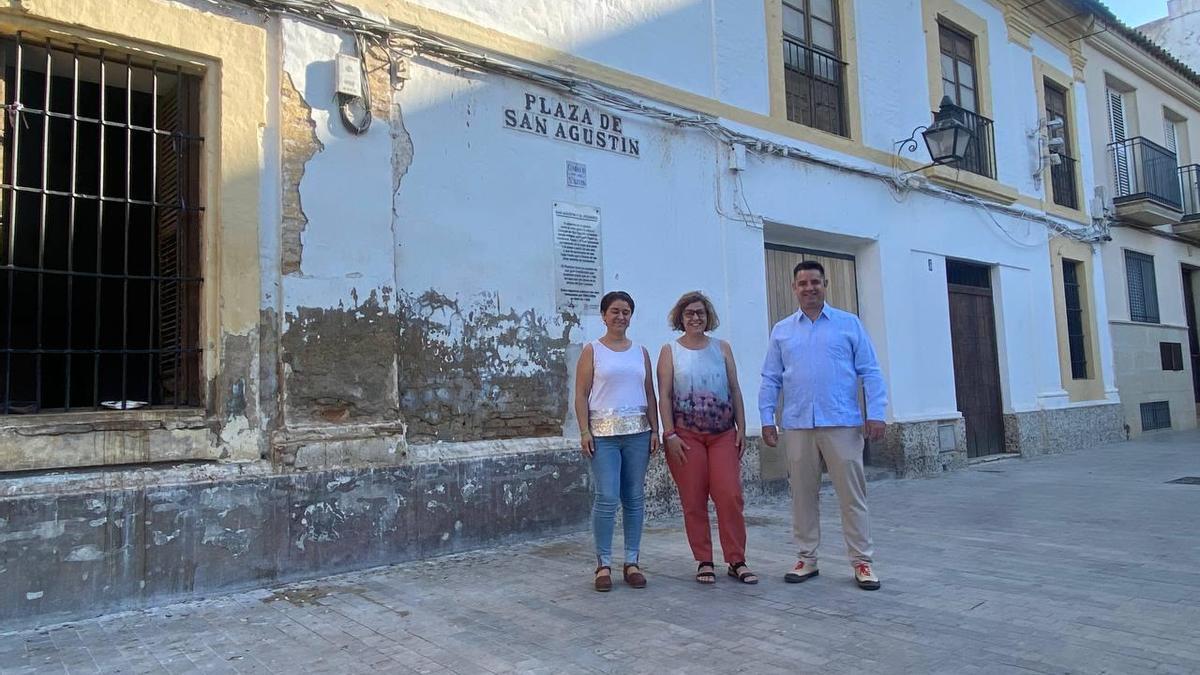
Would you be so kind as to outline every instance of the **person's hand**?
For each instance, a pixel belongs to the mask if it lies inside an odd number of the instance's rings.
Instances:
[[[772,447],[776,447],[778,443],[778,432],[776,426],[772,425],[767,425],[762,427],[762,437],[767,446]]]
[[[650,454],[652,455],[659,449],[660,445],[660,440],[657,432],[652,431],[650,435]]]
[[[686,451],[691,449],[678,435],[670,435],[665,442],[665,452],[669,458],[676,460],[681,464],[687,464]]]
[[[864,434],[870,441],[877,441],[883,439],[886,428],[886,422],[875,420],[867,420],[864,426]]]
[[[590,432],[585,431],[581,433],[580,445],[582,454],[589,459],[594,455],[594,441]]]
[[[744,454],[746,448],[745,443],[745,433],[741,427],[737,427],[735,438],[735,447],[737,447],[739,459],[741,459]]]

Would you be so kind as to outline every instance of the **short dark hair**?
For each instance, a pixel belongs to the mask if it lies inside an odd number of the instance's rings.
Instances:
[[[819,272],[822,278],[825,278],[825,270],[822,264],[814,260],[804,260],[796,265],[793,270],[793,279],[800,271],[807,270],[815,270]]]
[[[705,332],[713,330],[719,326],[719,319],[715,309],[710,299],[700,291],[691,291],[681,296],[668,315],[668,321],[671,328],[677,331],[684,331],[682,316],[684,310],[687,306],[696,302],[701,302],[704,306],[706,313],[706,323]]]
[[[601,312],[604,313],[614,301],[621,300],[627,302],[632,314],[635,307],[632,297],[625,291],[610,291],[603,296],[600,303]]]

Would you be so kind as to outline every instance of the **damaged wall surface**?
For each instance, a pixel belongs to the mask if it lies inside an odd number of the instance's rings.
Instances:
[[[878,350],[890,391],[888,460],[904,475],[931,475],[959,465],[964,424],[955,399],[946,262],[974,260],[993,269],[1004,415],[1040,418],[1043,410],[1074,405],[1061,387],[1045,230],[1027,218],[931,190],[906,190],[863,171],[886,171],[893,142],[930,115],[924,76],[908,66],[923,61],[925,44],[895,26],[919,27],[923,3],[880,4],[857,16],[854,61],[873,68],[860,82],[862,138],[837,138],[835,152],[774,111],[784,96],[764,65],[763,5],[735,16],[730,3],[618,0],[578,8],[535,2],[543,12],[511,12],[494,0],[362,0],[363,6],[465,33],[511,62],[622,76],[612,90],[697,120],[694,103],[739,106],[739,123],[715,114],[702,119],[764,140],[738,159],[726,137],[586,98],[583,86],[568,94],[546,84],[434,58],[402,40],[362,48],[349,31],[291,16],[239,13],[203,0],[128,0],[133,17],[118,16],[101,0],[27,0],[0,11],[3,23],[28,10],[64,31],[87,25],[99,35],[131,35],[130,51],[185,61],[204,71],[210,176],[203,309],[207,409],[0,424],[0,470],[33,469],[50,452],[69,465],[216,459],[194,471],[156,467],[135,481],[116,469],[78,478],[14,476],[0,480],[0,629],[31,617],[65,617],[443,553],[586,526],[588,483],[571,408],[573,372],[582,346],[605,332],[597,312],[566,311],[558,300],[554,204],[577,204],[598,213],[602,289],[630,291],[637,303],[630,336],[653,354],[674,336],[664,316],[682,292],[698,289],[711,296],[737,361],[751,436],[761,427],[754,399],[769,332],[765,244],[854,258],[860,312]],[[1023,131],[1037,124],[1031,51],[996,40],[992,46],[1018,67],[995,75],[998,90],[1020,92],[1004,103],[997,159],[1011,204],[1045,202],[1046,192],[1027,171]],[[544,98],[618,117],[638,152],[621,152],[505,126],[507,115]],[[363,56],[373,123],[359,134],[344,125],[336,92],[338,54]],[[744,464],[748,496],[781,488],[779,474],[764,482],[755,446]],[[673,485],[656,459],[647,492],[659,511],[674,501]],[[1071,71],[1070,54],[1043,40],[1032,50]],[[981,20],[998,36],[1006,32],[1005,17],[992,7]],[[784,145],[824,157],[799,161],[772,150]],[[1101,335],[1099,368],[1111,382],[1107,338]],[[1094,290],[1097,323],[1107,323],[1103,289]]]
[[[0,631],[29,627],[29,616],[47,622],[139,607],[203,593],[212,593],[456,552],[522,537],[578,530],[591,506],[586,468],[572,453],[543,449],[539,452],[419,463],[382,469],[351,469],[289,473],[207,470],[110,476],[105,480],[7,482],[0,497]]]
[[[500,313],[498,299],[484,296],[467,307],[429,290],[419,296],[405,295],[399,300],[400,342],[399,390],[410,442],[437,440],[455,441],[560,435],[567,404],[567,374],[566,349],[574,319],[568,315],[548,318],[533,311]]]
[[[351,434],[349,425],[401,423],[407,443],[560,436],[566,415],[568,374],[567,347],[579,319],[554,310],[544,283],[536,284],[536,300],[516,291],[512,275],[496,275],[486,279],[464,274],[450,283],[425,275],[408,261],[408,248],[430,246],[428,263],[464,271],[451,253],[463,250],[454,213],[448,209],[426,222],[404,184],[422,157],[407,128],[408,108],[425,105],[402,95],[407,81],[395,75],[387,54],[371,49],[367,63],[375,119],[366,134],[356,137],[344,128],[330,95],[335,55],[354,49],[341,34],[310,24],[283,18],[280,29],[284,68],[281,83],[283,213],[279,264],[283,312],[280,345],[283,398],[280,438],[322,426],[328,440]],[[511,241],[495,262],[501,262],[520,242]],[[417,195],[422,204],[434,205],[435,194]],[[391,176],[390,189],[383,184],[382,176]],[[284,463],[295,461],[283,450]]]

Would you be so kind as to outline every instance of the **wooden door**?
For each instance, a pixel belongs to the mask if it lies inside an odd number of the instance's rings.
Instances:
[[[1198,412],[1200,412],[1200,330],[1197,325],[1198,317],[1197,296],[1195,292],[1195,283],[1200,277],[1200,272],[1196,268],[1184,267],[1183,272],[1183,284],[1189,351],[1195,401],[1198,405]]]
[[[989,267],[959,262],[947,261],[950,322],[957,407],[965,419],[968,457],[977,457],[1004,452],[1003,417],[993,302]]]
[[[857,314],[858,308],[855,258],[851,255],[772,244],[766,244],[766,278],[769,319],[769,329],[782,319],[797,311],[798,306],[791,287],[794,266],[803,260],[815,260],[823,265],[829,282],[826,299],[826,304]],[[779,446],[772,448],[762,447],[760,454],[760,469],[764,480],[782,479],[787,477],[786,454],[781,437]],[[782,404],[777,407],[777,414],[782,412]]]

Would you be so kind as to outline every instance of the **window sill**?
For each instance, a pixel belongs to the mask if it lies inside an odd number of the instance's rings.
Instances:
[[[1088,215],[1082,208],[1074,209],[1060,205],[1051,201],[1046,201],[1043,205],[1043,210],[1049,215],[1072,221],[1079,224],[1086,225],[1090,225],[1090,219]]]
[[[201,410],[172,410],[163,410],[62,413],[10,416],[0,420],[0,473],[6,472],[220,459],[221,452],[210,440],[212,423]]]
[[[66,433],[85,433],[95,431],[129,431],[159,429],[177,430],[208,428],[208,422],[205,411],[197,409],[150,409],[146,410],[68,412],[64,413],[40,413],[25,415],[8,415],[0,418],[0,431],[13,431],[24,436],[49,435],[60,435]]]
[[[1006,205],[1010,205],[1018,201],[1019,195],[1018,190],[993,179],[988,178],[967,171],[936,165],[924,170],[923,175],[935,183],[952,189],[964,191],[983,198]]]
[[[1147,328],[1159,328],[1173,330],[1189,330],[1186,325],[1173,324],[1157,322],[1147,322],[1118,319],[1110,319],[1109,323],[1115,325],[1133,326]]]

